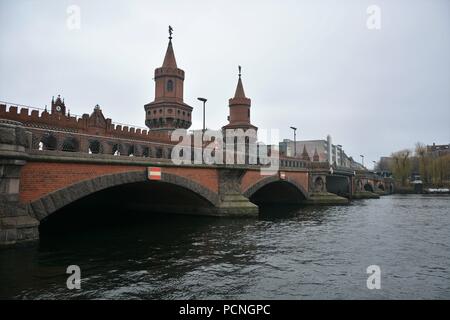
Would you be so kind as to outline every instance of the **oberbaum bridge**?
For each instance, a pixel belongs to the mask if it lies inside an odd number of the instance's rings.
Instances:
[[[118,204],[145,211],[232,217],[258,216],[260,208],[267,205],[292,205],[347,204],[351,199],[376,198],[383,194],[392,193],[394,188],[393,181],[362,168],[356,170],[332,161],[329,142],[327,159],[320,159],[316,149],[312,157],[304,148],[300,157],[279,155],[279,169],[273,175],[261,175],[261,164],[183,164],[175,165],[171,159],[172,150],[177,142],[172,142],[170,136],[174,129],[188,129],[191,125],[191,115],[193,108],[182,101],[185,72],[176,65],[171,31],[163,65],[155,70],[155,100],[145,105],[147,130],[113,123],[111,119],[105,118],[100,107],[96,106],[91,114],[84,114],[80,117],[71,115],[63,99],[59,96],[51,101],[51,110],[45,110],[4,103],[0,105],[0,245],[10,245],[39,240],[39,223],[68,205],[90,199],[95,207],[97,198],[103,197],[118,200]],[[221,129],[257,129],[250,121],[251,100],[245,96],[240,71],[235,96],[229,100],[229,123]]]

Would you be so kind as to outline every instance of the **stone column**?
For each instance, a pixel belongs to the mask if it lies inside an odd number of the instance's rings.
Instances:
[[[219,169],[219,189],[220,203],[218,207],[219,215],[228,216],[258,216],[259,210],[258,206],[250,202],[249,199],[242,195],[241,188],[241,180],[244,170],[240,169]]]
[[[25,165],[27,156],[26,150],[31,147],[31,133],[26,131],[19,122],[0,119],[0,246],[9,245],[31,241],[38,239],[38,228],[39,222],[28,214],[27,205],[20,202],[19,196],[20,176],[21,169]]]

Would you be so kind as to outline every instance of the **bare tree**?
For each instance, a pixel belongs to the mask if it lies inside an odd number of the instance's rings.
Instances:
[[[402,186],[406,186],[408,179],[411,174],[411,163],[410,159],[411,151],[407,149],[393,153],[391,156],[393,160],[391,170],[393,174],[394,178],[400,182]]]
[[[415,154],[418,159],[419,163],[419,171],[422,179],[424,183],[428,183],[430,180],[430,164],[431,160],[428,155],[426,145],[420,142],[417,142],[415,148]]]

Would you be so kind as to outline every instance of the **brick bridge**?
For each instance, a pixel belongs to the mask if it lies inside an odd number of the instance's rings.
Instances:
[[[394,185],[391,180],[382,178],[367,171],[356,172],[347,168],[342,168],[323,162],[313,162],[290,158],[280,158],[280,171],[270,176],[261,175],[260,167],[256,165],[174,165],[169,158],[170,151],[143,153],[134,148],[133,157],[129,156],[129,152],[111,154],[87,152],[88,138],[92,140],[95,135],[86,136],[84,149],[68,150],[39,148],[37,142],[43,135],[37,129],[27,128],[19,122],[0,119],[0,245],[12,244],[39,239],[38,228],[39,223],[60,210],[77,202],[105,198],[135,210],[234,217],[241,216],[258,216],[259,208],[266,205],[279,204],[299,205],[304,204],[345,204],[356,198],[377,198],[381,194],[392,193]],[[153,170],[157,171],[154,177],[148,173]]]

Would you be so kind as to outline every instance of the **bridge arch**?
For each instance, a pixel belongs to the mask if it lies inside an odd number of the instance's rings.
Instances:
[[[370,192],[374,192],[374,188],[372,184],[370,182],[366,182],[368,183],[364,184],[364,190]]]
[[[135,171],[111,174],[96,177],[92,179],[81,181],[46,195],[41,198],[30,203],[30,213],[40,221],[62,208],[85,197],[110,188],[122,186],[135,183],[150,183],[175,186],[185,190],[191,193],[201,199],[211,207],[217,206],[220,200],[218,195],[212,191],[193,181],[177,175],[162,172],[160,181],[150,181],[147,176],[147,172],[145,171]]]
[[[308,192],[298,182],[288,177],[282,179],[278,176],[270,176],[259,181],[246,189],[243,193],[250,201],[259,204],[268,204],[281,202],[287,204],[299,204],[304,200],[308,198]]]

